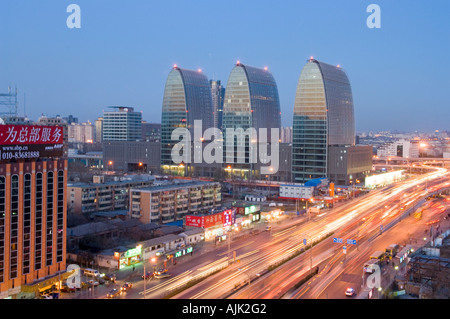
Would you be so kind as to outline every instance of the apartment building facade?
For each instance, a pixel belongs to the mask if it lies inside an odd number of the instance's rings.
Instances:
[[[147,187],[152,185],[154,180],[153,178],[138,180],[122,180],[105,182],[103,176],[95,176],[92,183],[78,183],[68,184],[68,205],[70,213],[79,214],[88,214],[96,212],[119,210],[128,210],[129,204],[129,193],[131,188]]]
[[[217,182],[193,181],[182,183],[157,186],[135,189],[131,189],[131,206],[129,211],[131,218],[137,218],[144,223],[150,223],[165,224],[183,219],[186,215],[198,213],[198,212],[210,210],[221,205],[221,185]]]

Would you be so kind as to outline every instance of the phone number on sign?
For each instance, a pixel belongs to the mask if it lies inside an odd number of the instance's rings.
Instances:
[[[2,152],[1,155],[1,159],[5,160],[6,159],[23,159],[38,158],[40,154],[40,152],[38,151],[26,151],[24,152]]]

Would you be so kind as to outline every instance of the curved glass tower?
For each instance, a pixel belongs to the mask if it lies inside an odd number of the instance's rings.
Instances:
[[[352,93],[350,83],[345,72],[338,66],[333,66],[311,58],[307,62],[302,71],[298,82],[294,107],[292,156],[292,176],[293,182],[303,183],[311,179],[327,177],[327,155],[329,146],[348,145],[355,145],[355,126]]]
[[[234,141],[226,138],[226,129],[237,129],[241,128],[245,131],[250,128],[254,128],[258,134],[260,128],[267,128],[267,141],[270,141],[270,134],[271,128],[281,128],[281,123],[280,106],[277,85],[272,75],[266,68],[262,69],[244,65],[238,62],[232,70],[228,79],[225,93],[222,122],[224,138],[225,150],[229,151],[234,144],[234,163],[229,163],[225,162],[225,166],[236,174],[244,178],[249,178],[253,170],[258,170],[257,165],[252,165],[249,152],[249,144],[254,137],[247,136],[239,141],[235,137]],[[240,155],[236,148],[239,142],[245,145],[245,153]]]
[[[185,165],[177,165],[172,161],[171,152],[174,146],[179,141],[172,141],[171,136],[174,129],[179,128],[188,128],[193,138],[194,134],[194,120],[202,120],[202,134],[207,129],[214,126],[212,97],[210,84],[206,76],[200,71],[187,70],[174,66],[168,76],[165,87],[162,110],[161,135],[161,165],[162,171],[169,174],[184,175],[187,169]]]

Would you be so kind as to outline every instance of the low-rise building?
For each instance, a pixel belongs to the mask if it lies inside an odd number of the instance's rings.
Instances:
[[[82,214],[88,214],[96,212],[102,212],[116,210],[128,210],[129,206],[129,192],[131,188],[147,187],[153,184],[154,180],[154,177],[144,175],[136,178],[109,181],[105,181],[103,176],[94,176],[93,183],[74,183],[68,184],[68,201],[69,213]]]

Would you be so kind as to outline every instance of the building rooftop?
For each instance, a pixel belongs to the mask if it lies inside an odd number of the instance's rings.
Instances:
[[[183,182],[172,184],[158,185],[136,189],[138,191],[145,191],[150,192],[164,190],[168,190],[184,188],[189,187],[201,186],[211,184],[216,184],[219,182],[199,181],[190,181],[188,182]]]
[[[110,185],[124,185],[132,183],[136,183],[153,181],[153,182],[157,179],[153,176],[147,175],[131,175],[129,176],[122,177],[122,180],[118,180],[106,181],[101,183],[87,182],[79,182],[69,183],[68,182],[67,187],[79,188],[86,187],[101,186]]]
[[[80,237],[97,233],[100,233],[113,230],[118,228],[119,227],[103,222],[94,222],[92,223],[88,223],[69,228],[67,228],[67,231],[68,237]]]

